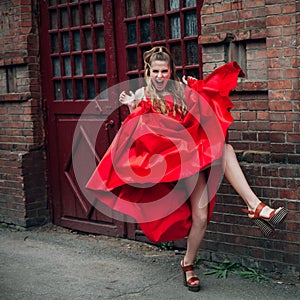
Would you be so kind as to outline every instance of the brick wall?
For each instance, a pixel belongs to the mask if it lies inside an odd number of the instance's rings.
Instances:
[[[48,212],[46,194],[45,163],[40,84],[39,80],[40,76],[37,20],[33,19],[36,14],[37,5],[36,1],[28,0],[6,0],[0,2],[0,125],[0,222],[11,223],[22,226],[29,226],[44,223],[48,218]]]
[[[246,206],[225,179],[219,191],[216,209],[213,220],[210,225],[202,248],[203,256],[210,260],[221,260],[226,257],[241,261],[247,265],[257,262],[259,266],[269,271],[277,272],[282,276],[292,273],[299,277],[300,271],[300,213],[299,190],[299,98],[299,38],[300,2],[296,1],[263,0],[241,0],[235,1],[205,0],[202,10],[202,34],[198,39],[203,48],[203,68],[204,74],[229,61],[235,60],[243,67],[247,78],[241,79],[236,90],[231,97],[235,106],[232,111],[235,121],[230,130],[229,140],[236,150],[238,157],[249,183],[257,195],[266,203],[273,206],[285,206],[290,210],[286,223],[282,224],[271,239],[264,238],[258,228],[252,227],[249,219],[240,210]]]

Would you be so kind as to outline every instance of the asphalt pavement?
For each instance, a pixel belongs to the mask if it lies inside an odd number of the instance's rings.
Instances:
[[[237,300],[280,300],[284,299],[293,300],[300,300],[300,287],[297,283],[279,282],[275,280],[256,282],[244,279],[237,275],[232,274],[225,279],[218,279],[213,275],[202,275],[207,267],[201,265],[196,271],[201,281],[201,289],[199,293],[190,292],[182,283],[182,276],[179,263],[183,253],[171,250],[166,251],[152,245],[128,240],[76,233],[70,230],[50,225],[24,230],[2,225],[0,227],[0,300],[33,300],[37,299],[50,300],[56,299],[60,300],[129,299],[159,299],[163,300],[190,299],[220,300],[224,299]]]

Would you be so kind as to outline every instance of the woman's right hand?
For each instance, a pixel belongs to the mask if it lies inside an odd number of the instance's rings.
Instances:
[[[123,91],[122,91],[119,97],[119,101],[123,104],[128,104],[134,101],[135,99],[135,97],[132,91],[128,92],[131,94],[129,95],[125,93],[127,92]]]
[[[129,91],[129,94],[131,95],[126,94],[126,92],[124,91],[122,91],[119,97],[119,101],[123,104],[128,105],[128,106],[131,112],[136,106],[136,101],[134,93],[131,91]]]

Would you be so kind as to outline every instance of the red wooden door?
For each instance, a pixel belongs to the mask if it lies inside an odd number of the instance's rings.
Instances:
[[[112,216],[108,216],[95,209],[82,192],[82,183],[78,183],[75,165],[82,171],[80,177],[89,178],[95,167],[95,161],[101,159],[116,133],[125,114],[123,110],[118,110],[118,96],[110,97],[105,90],[121,82],[128,82],[133,91],[144,81],[129,80],[143,77],[143,53],[155,45],[166,45],[173,53],[179,74],[191,75],[201,77],[200,49],[198,43],[198,37],[200,33],[200,11],[203,1],[195,0],[46,0],[41,2],[41,53],[42,83],[45,106],[49,177],[49,198],[55,224],[84,231],[137,238],[140,234],[136,226],[116,219]],[[103,123],[99,132],[95,146],[90,141],[91,130]],[[86,115],[82,115],[88,106],[90,112]],[[95,158],[93,164],[86,157]]]
[[[114,85],[117,81],[115,47],[113,38],[115,28],[112,1],[87,0],[83,1],[51,0],[41,2],[41,54],[43,95],[47,112],[46,128],[47,132],[48,150],[50,197],[54,223],[63,226],[84,231],[114,235],[125,236],[125,224],[100,212],[85,198],[82,187],[75,172],[75,165],[85,164],[90,161],[86,157],[94,157],[94,152],[99,160],[111,142],[120,124],[118,111],[113,111],[117,106],[117,99],[110,100],[105,93],[107,87]],[[95,150],[90,143],[89,136],[91,128],[96,127],[103,123]],[[82,165],[82,177],[89,178],[93,171],[94,164]],[[89,109],[89,115],[81,115],[88,105]],[[81,120],[79,133],[75,134],[79,119]]]

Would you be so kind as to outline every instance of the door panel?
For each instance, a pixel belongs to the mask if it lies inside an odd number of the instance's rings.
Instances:
[[[96,210],[92,204],[86,198],[83,192],[85,182],[78,180],[78,176],[74,170],[74,164],[81,170],[80,176],[87,180],[95,169],[96,163],[90,164],[87,156],[94,157],[98,162],[105,152],[115,135],[120,125],[119,113],[116,109],[118,104],[116,97],[111,97],[105,92],[108,87],[116,84],[116,60],[114,48],[114,19],[111,1],[88,0],[78,1],[48,0],[50,1],[41,1],[41,46],[42,82],[45,107],[47,111],[47,129],[50,193],[53,218],[55,224],[64,226],[79,230],[123,236],[125,235],[125,224],[107,216]],[[111,124],[100,129],[95,150],[89,143],[89,131],[103,123]],[[81,116],[88,106],[93,108],[88,110],[90,115]],[[76,137],[75,130],[79,123],[81,131]]]

